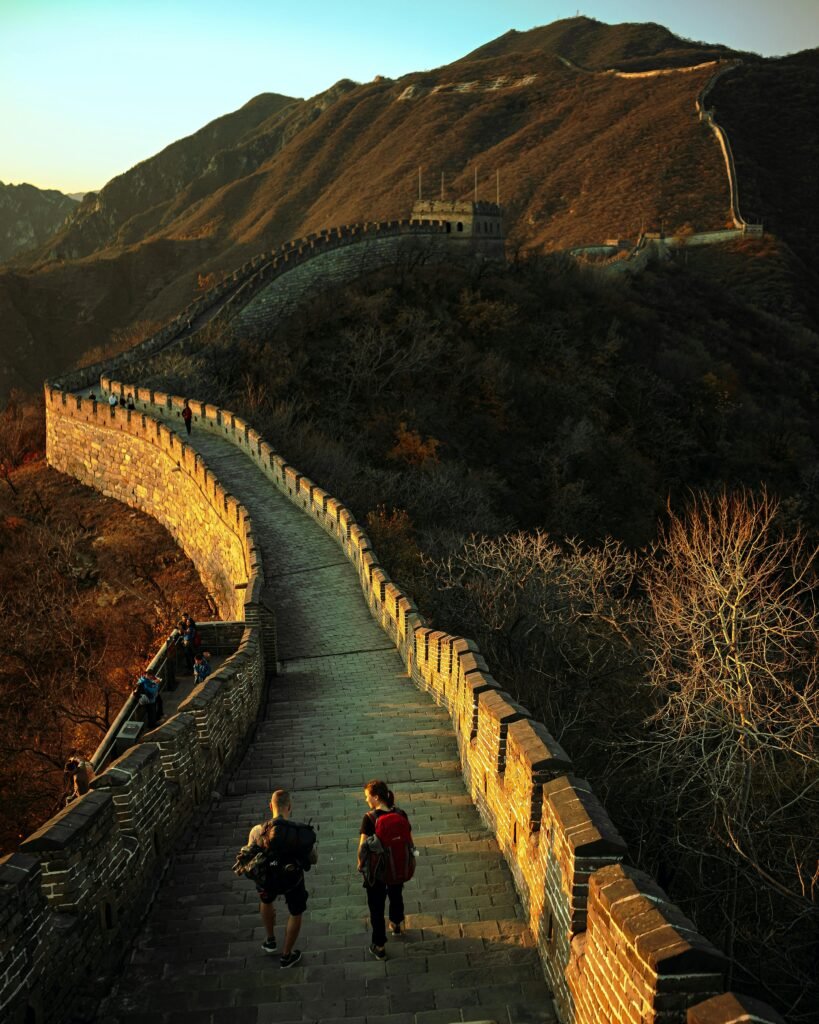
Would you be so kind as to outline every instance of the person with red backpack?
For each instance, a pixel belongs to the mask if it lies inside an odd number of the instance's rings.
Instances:
[[[413,878],[417,853],[413,842],[410,822],[406,813],[395,805],[394,795],[385,782],[371,779],[364,788],[364,797],[369,809],[362,820],[358,850],[358,870],[363,876],[363,885],[366,890],[372,930],[372,940],[368,950],[377,960],[386,960],[386,931],[384,915],[385,907],[389,901],[389,929],[395,935],[401,934],[404,921],[403,884]]]

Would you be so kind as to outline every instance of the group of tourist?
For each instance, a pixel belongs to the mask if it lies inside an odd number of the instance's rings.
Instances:
[[[133,394],[129,394],[127,398],[121,394],[118,396],[113,392],[109,395],[108,402],[110,408],[123,407],[130,411],[136,410]],[[182,419],[186,429],[187,435],[191,434],[193,416],[193,412],[189,405],[189,401],[186,398],[181,414]],[[88,396],[92,401],[96,402],[97,398],[95,392],[90,392]]]
[[[195,622],[191,615],[185,611],[169,639],[173,642],[173,654],[181,650],[184,659],[186,674],[192,675],[194,684],[202,683],[211,672],[210,655],[208,651],[201,651],[201,638]],[[148,727],[153,728],[161,720],[163,713],[161,690],[161,680],[153,673],[147,671],[139,677],[134,691],[145,710]]]
[[[133,394],[129,394],[127,398],[121,394],[118,396],[112,392],[108,399],[108,403],[111,408],[114,408],[118,406],[126,408],[128,410],[135,410],[135,406]],[[90,397],[94,398],[93,393]]]
[[[196,683],[203,682],[211,672],[209,651],[201,652],[201,638],[195,622],[188,613],[184,613],[172,635],[181,647],[187,674],[192,674]]]
[[[170,649],[170,656],[175,658],[180,651],[184,659],[186,674],[192,676],[194,685],[203,682],[211,673],[210,652],[201,650],[201,638],[195,622],[188,613],[183,613],[178,625],[169,638],[173,643]],[[148,729],[153,729],[162,719],[164,712],[162,694],[162,680],[157,674],[146,669],[138,678],[132,692],[139,705],[143,708]],[[69,790],[69,801],[87,792],[94,773],[89,762],[80,754],[73,754],[66,763],[64,772]]]

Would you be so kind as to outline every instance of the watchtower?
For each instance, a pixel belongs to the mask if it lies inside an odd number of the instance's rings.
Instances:
[[[495,202],[433,199],[427,200],[418,199],[413,205],[411,216],[412,221],[427,222],[431,221],[442,222],[446,225],[447,233],[454,236],[453,241],[463,239],[464,247],[483,252],[489,257],[504,258],[504,238],[501,206]]]

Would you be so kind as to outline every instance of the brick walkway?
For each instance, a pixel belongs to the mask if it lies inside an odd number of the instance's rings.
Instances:
[[[281,497],[249,460],[225,441],[195,432],[191,439],[226,486],[248,507],[262,545],[265,568],[276,596],[279,633],[280,675],[271,681],[265,715],[247,755],[230,780],[226,795],[214,804],[197,836],[177,854],[117,988],[100,1019],[149,1024],[258,1024],[293,1021],[358,1024],[432,1024],[491,1020],[504,1024],[553,1022],[552,1003],[505,864],[464,790],[448,716],[409,683],[398,656],[369,615],[354,574],[334,543],[306,516]],[[285,970],[259,947],[265,937],[252,884],[231,874],[230,866],[251,825],[265,818],[270,791],[280,785],[294,792],[294,818],[319,823],[319,863],[307,877],[310,899],[299,942],[304,957],[297,967]],[[405,887],[409,930],[388,943],[386,962],[375,962],[367,952],[369,929],[365,896],[354,867],[365,780],[385,777],[410,816],[421,854],[415,879]],[[284,905],[279,901],[277,940],[283,941]]]

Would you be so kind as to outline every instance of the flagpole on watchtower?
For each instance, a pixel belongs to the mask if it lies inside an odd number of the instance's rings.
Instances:
[[[444,198],[444,173],[442,170],[441,175],[441,199],[443,202]]]
[[[422,168],[419,164],[418,173],[418,199],[422,201]]]

